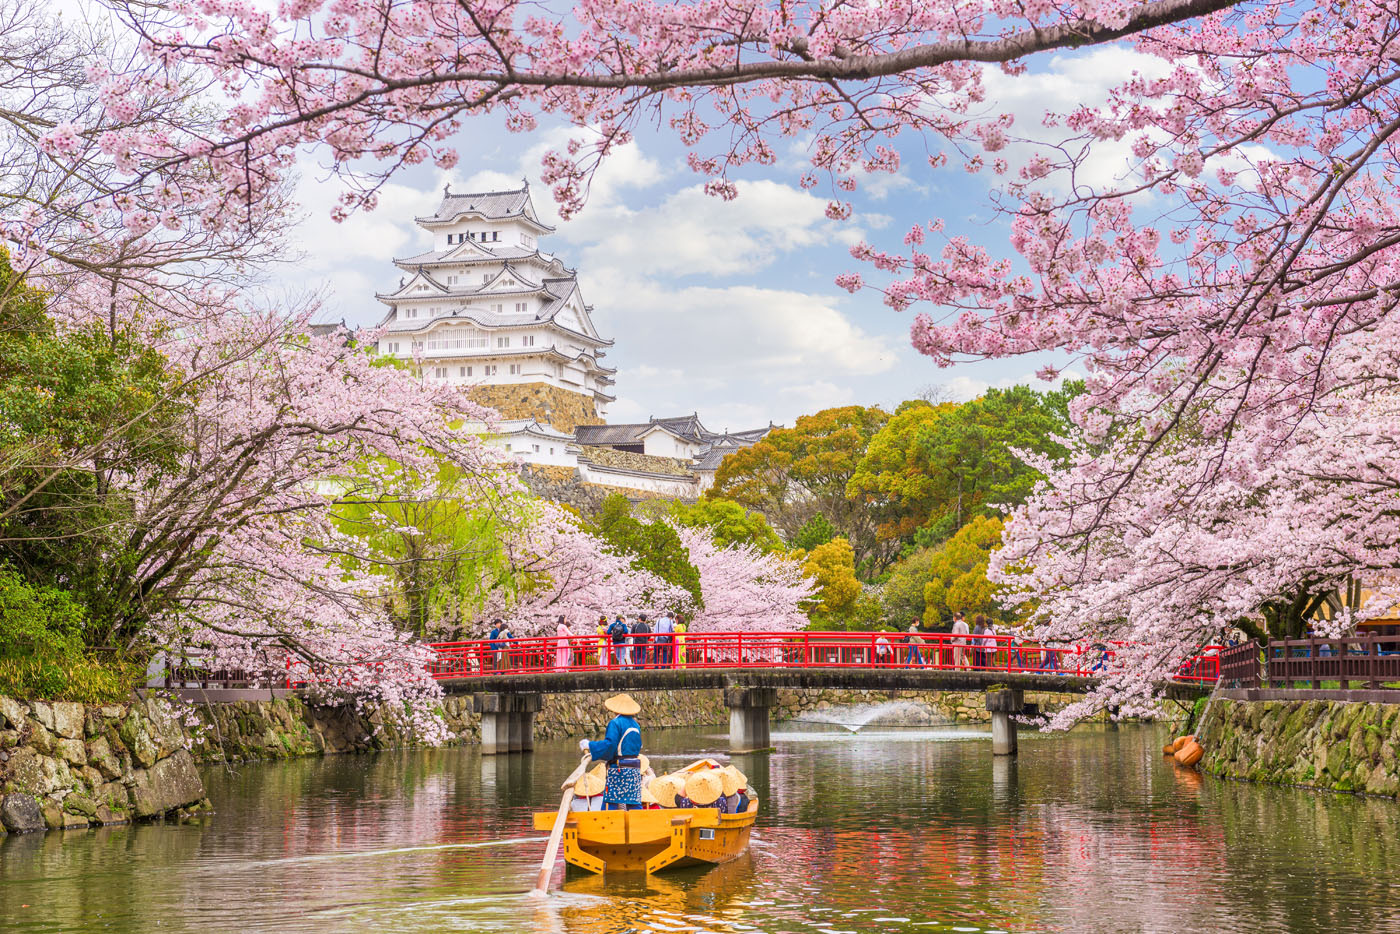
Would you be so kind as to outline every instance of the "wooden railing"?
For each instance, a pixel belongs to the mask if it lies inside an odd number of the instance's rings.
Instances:
[[[1219,683],[1222,687],[1235,688],[1253,688],[1259,686],[1261,678],[1261,648],[1258,642],[1252,640],[1240,645],[1228,646],[1222,649],[1219,656]]]
[[[1292,688],[1298,686],[1320,689],[1335,683],[1341,690],[1348,690],[1354,682],[1371,689],[1379,688],[1388,683],[1400,682],[1400,636],[1364,634],[1333,639],[1313,638],[1269,641],[1265,651],[1266,672],[1264,678],[1269,687]]]

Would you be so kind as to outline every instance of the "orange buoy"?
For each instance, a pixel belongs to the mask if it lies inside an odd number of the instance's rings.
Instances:
[[[1163,746],[1163,752],[1164,756],[1173,756],[1175,753],[1174,743],[1170,743]]]
[[[1175,759],[1177,763],[1183,766],[1188,767],[1194,766],[1204,755],[1204,748],[1197,743],[1193,739],[1182,747],[1175,755]]]
[[[1176,738],[1170,746],[1171,752],[1174,754],[1191,742],[1195,740],[1194,735],[1185,735]]]

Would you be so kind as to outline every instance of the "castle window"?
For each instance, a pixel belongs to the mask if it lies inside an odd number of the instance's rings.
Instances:
[[[501,348],[506,348],[510,346],[510,339],[507,335],[506,337],[496,337],[496,347]]]
[[[447,379],[447,367],[437,367],[435,370],[435,377],[439,379]]]
[[[470,378],[473,374],[473,368],[469,366],[462,369],[466,370],[465,371],[464,375]]]
[[[497,231],[492,233],[492,238],[493,242],[499,242],[499,232]]]
[[[483,376],[495,376],[497,373],[497,365],[485,365],[483,368]]]
[[[507,452],[511,452],[511,445],[510,443],[506,443],[505,447],[505,451]]]
[[[459,378],[463,378],[468,376],[468,368],[464,366],[459,367]]]
[[[554,455],[555,451],[555,447],[550,447],[549,452],[550,455]]]
[[[535,335],[526,335],[521,337],[521,346],[534,346],[535,342]]]
[[[483,273],[481,280],[484,285],[489,281],[490,277],[490,273]]]
[[[527,303],[523,302],[516,302],[515,305],[515,311],[519,313],[527,311]]]
[[[509,371],[511,375],[521,375],[521,364],[509,364]]]
[[[532,447],[534,453],[538,453],[540,450],[540,446],[537,444],[533,444]]]
[[[502,313],[503,307],[502,303],[495,303],[490,306],[492,312],[498,314]]]

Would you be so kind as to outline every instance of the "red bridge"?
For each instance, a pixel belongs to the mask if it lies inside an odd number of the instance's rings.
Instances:
[[[616,644],[601,636],[539,637],[434,644],[433,676],[449,691],[473,693],[482,719],[483,752],[528,751],[532,746],[533,718],[543,694],[582,691],[721,689],[731,713],[730,746],[737,750],[769,747],[769,708],[775,705],[777,688],[842,688],[860,690],[912,690],[985,691],[993,725],[994,752],[1015,752],[1015,723],[1010,716],[1024,712],[1023,691],[1082,693],[1093,688],[1119,648],[1109,644],[1053,645],[1028,642],[1012,636],[928,634],[911,644],[904,633],[865,632],[693,632],[681,635],[631,635]],[[1165,688],[1169,696],[1194,697],[1207,692],[1219,676],[1219,648],[1212,645],[1181,664]]]

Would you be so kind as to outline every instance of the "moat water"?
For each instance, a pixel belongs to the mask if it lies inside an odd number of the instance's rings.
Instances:
[[[1023,736],[1017,760],[992,760],[988,734],[973,728],[884,729],[794,724],[775,730],[776,752],[734,757],[764,799],[750,854],[723,867],[628,879],[556,875],[556,891],[543,901],[527,897],[542,855],[543,835],[531,829],[530,813],[558,803],[558,781],[577,763],[574,743],[547,743],[530,756],[482,757],[473,748],[337,757],[209,770],[205,777],[217,812],[198,824],[140,826],[10,837],[0,842],[0,931],[15,934],[67,931],[156,932],[720,932],[1252,932],[1400,932],[1400,804],[1391,801],[1214,781],[1172,767],[1158,754],[1165,730],[1149,726],[1089,727],[1062,736]],[[668,768],[726,748],[719,728],[649,733],[646,750]]]

